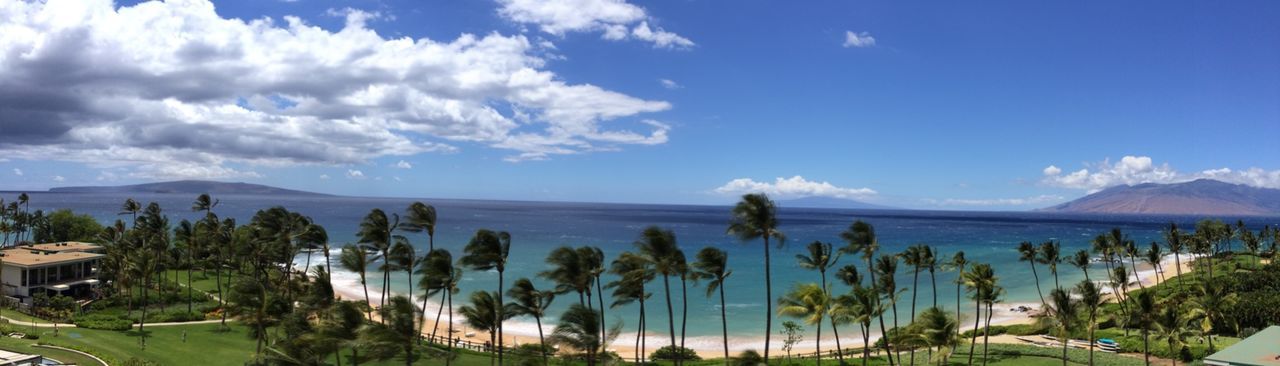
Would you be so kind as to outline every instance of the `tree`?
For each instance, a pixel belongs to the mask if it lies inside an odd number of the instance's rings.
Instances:
[[[643,231],[640,238],[635,244],[639,253],[648,263],[652,265],[657,274],[662,276],[666,300],[669,324],[670,346],[676,348],[676,337],[674,325],[674,314],[671,300],[669,278],[674,275],[678,275],[684,258],[683,254],[677,244],[675,235],[672,231],[662,229],[656,226],[650,226]],[[682,360],[676,360],[678,364]]]
[[[497,232],[485,229],[477,231],[464,249],[466,254],[460,259],[460,263],[478,271],[496,270],[498,274],[498,290],[495,294],[497,303],[503,305],[503,290],[504,274],[511,243],[511,236],[506,232]],[[503,306],[496,306],[494,315],[497,332],[497,351],[499,364],[503,363],[503,320],[508,319],[509,315],[504,314]]]
[[[142,315],[139,319],[139,331],[141,344],[141,348],[145,350],[146,344],[146,333],[144,329],[149,305],[149,298],[147,295],[147,291],[151,284],[150,279],[156,270],[156,264],[157,260],[155,255],[152,251],[139,249],[135,254],[130,257],[129,263],[131,275],[142,280]]]
[[[1194,295],[1191,302],[1203,315],[1202,327],[1208,339],[1209,353],[1213,353],[1216,349],[1213,342],[1212,331],[1214,326],[1217,322],[1222,321],[1225,311],[1235,305],[1239,298],[1237,294],[1228,287],[1215,285],[1210,282],[1201,282]]]
[[[1089,345],[1090,360],[1089,364],[1093,365],[1093,357],[1095,340],[1094,336],[1094,332],[1096,328],[1098,311],[1105,302],[1105,298],[1101,295],[1101,290],[1091,281],[1087,279],[1076,285],[1076,292],[1080,294],[1079,306],[1087,315],[1087,325]]]
[[[380,209],[374,208],[365,216],[360,224],[357,235],[360,244],[379,254],[375,259],[381,259],[385,262],[381,267],[383,274],[383,285],[381,293],[380,307],[385,306],[386,298],[389,292],[389,274],[392,269],[387,263],[390,259],[389,254],[392,244],[393,232],[398,225],[398,214],[391,219]]]
[[[1157,243],[1152,241],[1147,251],[1144,252],[1144,259],[1155,271],[1157,280],[1164,281],[1161,278],[1162,269],[1161,262],[1163,255],[1161,246]]]
[[[519,278],[508,291],[508,295],[513,299],[512,303],[506,306],[512,311],[512,316],[534,316],[538,330],[540,343],[544,365],[549,363],[546,349],[546,342],[543,333],[541,319],[547,315],[546,311],[554,300],[555,296],[554,292],[539,291],[528,278]]]
[[[37,230],[33,230],[34,241],[43,243],[76,241],[81,242],[92,242],[103,229],[102,225],[92,216],[87,214],[76,214],[68,209],[58,209],[43,217],[47,224],[43,225]]]
[[[832,244],[818,241],[814,241],[807,246],[808,255],[800,254],[796,255],[798,263],[801,268],[818,271],[820,275],[820,288],[823,292],[826,298],[831,298],[831,296],[825,274],[827,270],[836,263],[841,255],[839,252],[833,252]],[[840,363],[844,363],[840,338],[836,321],[833,317],[830,321],[837,345],[837,349],[836,353]],[[821,341],[820,335],[817,341]]]
[[[905,264],[913,268],[912,300],[910,314],[910,322],[914,323],[916,314],[916,306],[919,290],[918,280],[920,271],[923,266],[926,254],[925,251],[929,250],[926,244],[919,244],[908,247],[901,255]],[[910,365],[914,365],[915,346],[910,349]]]
[[[646,291],[646,284],[656,278],[656,274],[648,260],[641,255],[630,252],[624,252],[612,262],[608,273],[616,275],[620,278],[609,283],[606,288],[613,289],[613,301],[610,307],[617,307],[635,302],[639,302],[639,312],[636,343],[635,363],[641,363],[641,354],[645,354],[647,344],[644,343],[644,335],[646,328],[646,318],[645,301],[652,295]]]
[[[878,302],[878,294],[873,287],[866,287],[855,284],[849,294],[837,298],[837,310],[834,316],[845,318],[850,322],[859,324],[863,338],[864,345],[863,350],[862,365],[866,366],[870,357],[870,347],[869,334],[872,319],[881,316],[883,309]]]
[[[1057,329],[1058,336],[1062,343],[1063,356],[1062,359],[1064,366],[1067,364],[1068,360],[1067,356],[1068,342],[1078,320],[1079,303],[1073,299],[1069,290],[1065,290],[1061,288],[1056,288],[1051,291],[1050,298],[1050,309],[1051,319]]]
[[[1143,284],[1136,266],[1136,259],[1139,253],[1137,246],[1133,240],[1127,240],[1123,242],[1123,249],[1125,254],[1129,257],[1135,281],[1139,284],[1140,288],[1145,289],[1145,284]]]
[[[876,271],[872,263],[873,258],[878,250],[879,246],[873,226],[860,220],[855,220],[846,230],[841,233],[841,238],[846,241],[847,245],[840,249],[842,253],[851,254],[860,254],[866,262],[870,281],[870,288],[874,290],[878,287],[877,282]],[[881,331],[881,334],[887,334],[884,324],[882,310],[877,314]],[[880,309],[879,296],[874,297],[876,303],[875,308]],[[892,348],[892,345],[886,337],[886,345]],[[895,364],[891,356],[889,360],[891,366]]]
[[[1086,280],[1090,280],[1088,270],[1091,264],[1091,257],[1088,250],[1081,249],[1072,256],[1067,259],[1067,262],[1073,266],[1077,267],[1086,276]]]
[[[403,295],[391,296],[389,305],[378,309],[382,323],[373,323],[361,329],[359,337],[367,348],[375,351],[372,355],[375,359],[384,361],[390,359],[394,352],[376,352],[380,350],[390,350],[398,348],[405,353],[405,366],[412,365],[414,360],[414,343],[418,333],[415,326],[415,317],[417,310],[411,299]]]
[[[722,321],[722,332],[725,360],[730,358],[728,346],[727,321],[725,310],[726,305],[724,293],[724,282],[733,272],[727,268],[727,253],[717,248],[711,247],[705,247],[695,255],[697,259],[693,265],[696,270],[697,277],[709,280],[705,296],[710,297],[718,291],[721,304],[720,309]],[[831,248],[828,244],[828,253]]]
[[[1185,346],[1185,339],[1193,334],[1190,328],[1191,317],[1187,316],[1182,310],[1178,302],[1170,301],[1166,301],[1159,311],[1153,322],[1153,329],[1155,338],[1165,340],[1170,352],[1175,352]],[[1177,366],[1176,357],[1171,357],[1171,361],[1172,365]]]
[[[584,353],[587,361],[587,365],[592,366],[596,365],[596,353],[601,352],[606,340],[601,338],[601,325],[599,321],[599,313],[580,304],[573,304],[561,316],[557,325],[549,338],[551,344],[563,345]],[[613,330],[612,335],[617,333]]]
[[[1039,248],[1039,257],[1037,260],[1042,264],[1046,265],[1050,270],[1054,278],[1055,288],[1061,288],[1058,279],[1057,265],[1061,262],[1061,250],[1060,243],[1056,241],[1048,241],[1041,244]]]
[[[437,218],[436,209],[431,205],[420,202],[414,202],[407,208],[404,220],[399,227],[402,230],[415,233],[424,232],[428,235],[428,252],[434,250],[434,237]]]
[[[1175,268],[1178,278],[1179,291],[1184,290],[1184,283],[1183,283],[1180,257],[1185,247],[1183,240],[1183,235],[1177,227],[1176,223],[1170,223],[1169,228],[1162,232],[1167,246],[1170,253],[1174,255],[1175,259]]]
[[[930,350],[937,348],[939,353],[930,357],[930,360],[942,365],[950,354],[946,350],[953,347],[959,343],[958,329],[959,325],[957,319],[950,317],[948,313],[937,307],[930,307],[922,311],[919,317],[906,327],[904,332],[900,333],[899,343],[907,344],[915,346],[924,346]]]
[[[960,301],[962,297],[961,294],[961,288],[964,283],[964,273],[968,262],[963,251],[957,251],[952,258],[947,264],[948,269],[954,270],[957,272],[956,285],[956,320],[960,319],[961,313]]]
[[[982,317],[982,304],[994,302],[998,297],[999,288],[997,284],[998,279],[995,275],[991,266],[984,263],[977,263],[972,265],[968,271],[963,273],[962,278],[971,298],[975,300],[975,314],[974,333],[971,341],[968,364],[972,366],[973,360],[974,348],[976,344],[977,330],[980,324]],[[984,330],[984,364],[986,356],[986,339],[987,332]],[[988,316],[990,313],[990,309],[988,309]]]
[[[1032,269],[1038,295],[1043,305],[1047,305],[1040,287],[1040,283],[1038,277],[1038,272],[1036,269],[1035,265],[1040,259],[1039,253],[1034,245],[1030,242],[1024,241],[1019,244],[1018,249],[1020,256],[1019,260],[1029,263]]]
[[[342,268],[348,271],[358,273],[365,296],[364,308],[368,309],[371,300],[368,293],[366,278],[366,272],[369,260],[368,253],[363,247],[351,245],[348,244],[342,248],[339,262]],[[372,320],[371,311],[366,311],[369,319]]]
[[[420,275],[418,286],[423,292],[422,297],[424,309],[427,299],[437,293],[441,294],[441,300],[430,338],[434,341],[436,332],[439,327],[440,319],[447,303],[451,304],[450,297],[458,292],[457,284],[460,279],[461,269],[455,267],[453,262],[452,255],[447,249],[437,249],[429,252],[420,263],[418,271]],[[447,335],[447,349],[452,350],[452,332]],[[425,328],[425,317],[421,320],[420,329]]]
[[[412,302],[413,296],[413,290],[412,275],[414,270],[417,266],[418,258],[414,248],[405,237],[397,235],[393,240],[393,245],[385,261],[391,270],[400,270],[405,271],[409,278],[408,289],[408,297]]]
[[[796,344],[798,344],[803,338],[804,328],[795,322],[787,320],[782,323],[783,329],[781,333],[785,335],[782,348],[786,353],[787,363],[791,365],[791,352]]]
[[[571,247],[563,246],[552,250],[546,258],[546,262],[552,268],[541,272],[537,275],[556,283],[555,293],[562,294],[572,291],[578,293],[580,305],[586,306],[585,293],[589,290],[592,277],[590,272],[585,265],[586,261],[582,259],[580,253]]]
[[[779,247],[785,242],[785,235],[778,228],[778,221],[776,217],[776,205],[763,193],[744,195],[732,210],[732,219],[727,230],[727,234],[732,235],[745,242],[763,238],[766,297],[766,309],[764,359],[767,364],[769,357],[772,320],[772,307],[773,299],[771,289],[771,279],[769,250],[770,239],[776,240]]]
[[[896,302],[899,294],[896,284],[896,272],[898,264],[898,257],[895,255],[883,254],[877,258],[876,265],[872,272],[878,276],[878,282],[877,286],[881,293],[881,297],[889,299],[890,305],[889,309],[893,312],[893,326],[895,330],[899,328]],[[891,347],[893,350],[894,355],[898,358],[897,363],[901,364],[900,356],[897,347]],[[890,337],[885,337],[887,342]]]
[[[489,345],[498,345],[496,338],[498,335],[499,324],[507,318],[499,318],[505,315],[509,317],[512,313],[508,311],[502,311],[502,306],[498,299],[500,294],[484,291],[475,291],[469,296],[470,304],[460,308],[459,312],[464,318],[467,325],[477,330],[489,333],[490,337]]]
[[[1137,296],[1132,298],[1134,303],[1130,315],[1129,323],[1137,325],[1141,331],[1143,339],[1143,351],[1145,364],[1150,365],[1149,335],[1156,316],[1157,308],[1154,297],[1149,291],[1139,291]]]
[[[825,289],[817,284],[810,283],[797,285],[783,297],[778,299],[778,315],[794,317],[809,325],[815,325],[817,329],[816,344],[817,349],[817,364],[820,366],[822,357],[821,348],[821,327],[830,302]]]

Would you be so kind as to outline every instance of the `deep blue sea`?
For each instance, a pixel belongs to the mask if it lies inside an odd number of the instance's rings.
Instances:
[[[508,231],[513,237],[507,281],[529,276],[540,286],[551,286],[534,275],[547,267],[542,260],[553,247],[591,245],[602,248],[610,260],[630,248],[643,228],[651,224],[674,230],[683,249],[691,256],[703,246],[715,246],[728,251],[733,272],[726,285],[730,334],[745,336],[762,334],[765,303],[761,243],[757,241],[744,243],[724,233],[731,214],[729,206],[656,205],[430,199],[418,199],[436,206],[439,216],[435,245],[455,251],[455,259],[474,231],[480,228]],[[795,258],[809,241],[820,240],[843,246],[837,235],[857,218],[875,225],[882,251],[899,252],[909,245],[923,243],[933,245],[944,259],[957,251],[964,250],[970,260],[994,264],[1009,303],[1038,303],[1033,277],[1027,264],[1018,262],[1015,247],[1021,241],[1061,240],[1065,256],[1086,247],[1093,236],[1118,226],[1141,244],[1161,240],[1160,230],[1171,222],[1190,228],[1199,217],[1143,215],[1095,215],[1019,212],[990,212],[814,209],[781,207],[779,213],[780,229],[789,237],[786,246],[772,252],[774,296],[781,296],[793,284],[818,281],[818,273],[798,268]],[[327,229],[334,246],[356,241],[354,234],[362,217],[374,208],[401,213],[415,198],[220,196],[216,214],[246,223],[256,210],[278,205],[313,218]],[[128,195],[111,194],[31,193],[31,209],[68,209],[95,216],[105,224],[119,218],[119,208]],[[718,300],[706,297],[703,287],[689,288],[689,331],[691,345],[717,344],[720,328]],[[132,194],[138,201],[159,203],[174,222],[199,217],[189,209],[194,194]],[[463,300],[470,291],[496,289],[497,273],[467,271],[462,292],[455,300]],[[649,333],[666,334],[666,315],[659,283],[649,308]],[[954,272],[938,272],[938,303],[949,309],[955,308]],[[608,309],[609,322],[626,321],[625,334],[635,332],[636,307],[628,306]],[[1264,224],[1280,224],[1280,218],[1221,217],[1233,223],[1239,218],[1256,231]],[[1084,277],[1074,266],[1060,265],[1061,282],[1076,283]],[[921,275],[920,309],[933,302],[927,274]],[[900,265],[898,285],[907,288],[913,287],[908,266]],[[397,272],[392,280],[395,291],[406,292],[407,277]],[[906,292],[899,302],[899,312],[907,318],[912,292]],[[577,297],[567,295],[559,299],[550,313],[558,313]],[[839,265],[853,263],[865,275],[865,264],[857,258],[843,257]],[[426,234],[408,234],[414,245],[426,248]],[[1053,286],[1047,270],[1040,269],[1041,286]],[[351,273],[336,273],[334,279],[353,279]],[[371,275],[370,289],[377,288],[380,277]],[[679,292],[672,294],[679,320]],[[5,201],[14,199],[16,193],[0,192]],[[1098,264],[1095,278],[1102,278],[1104,270]],[[852,338],[857,334],[850,328],[842,338]],[[521,325],[509,325],[513,332],[520,333]]]

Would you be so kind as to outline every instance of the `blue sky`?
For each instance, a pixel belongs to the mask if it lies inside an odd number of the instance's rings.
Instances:
[[[735,194],[759,189],[783,198],[816,195],[836,196],[901,207],[998,210],[1043,207],[1116,184],[1182,181],[1204,177],[1280,189],[1280,4],[1266,1],[1200,2],[1035,2],[931,3],[819,1],[800,7],[788,2],[565,0],[215,2],[192,0],[155,4],[53,1],[0,6],[0,24],[23,29],[0,50],[36,55],[26,59],[0,56],[0,87],[0,109],[27,118],[0,119],[0,189],[44,189],[52,186],[118,184],[189,178],[243,181],[349,195],[712,204],[732,202]],[[126,53],[92,52],[96,47],[131,50]],[[131,22],[151,26],[118,30]],[[49,107],[31,100],[60,102]]]

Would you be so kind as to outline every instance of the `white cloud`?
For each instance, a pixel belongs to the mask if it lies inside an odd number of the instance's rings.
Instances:
[[[19,176],[23,176],[24,174],[24,173],[21,169],[17,168],[13,168],[12,171],[15,175]]]
[[[532,160],[666,140],[667,130],[630,131],[605,124],[671,108],[669,103],[640,99],[589,84],[570,84],[544,68],[543,49],[522,35],[464,34],[452,40],[385,38],[363,24],[383,15],[350,9],[333,11],[347,19],[341,31],[324,30],[293,16],[244,20],[220,17],[208,0],[149,2],[116,8],[110,0],[52,0],[45,2],[0,2],[0,131],[0,155],[16,159],[72,161],[137,177],[194,178],[261,177],[252,167],[304,164],[323,165],[365,164],[373,158],[457,151],[456,141],[512,151],[517,160]]]
[[[347,179],[355,179],[360,180],[365,179],[365,176],[363,172],[359,170],[351,170],[349,169],[346,174]]]
[[[732,180],[720,187],[714,189],[714,193],[727,194],[764,193],[786,198],[791,197],[819,196],[851,199],[856,198],[864,198],[876,195],[877,192],[869,188],[847,188],[839,187],[825,181],[820,182],[807,180],[799,175],[789,178],[777,177],[774,182],[758,182],[748,178],[741,178]]]
[[[329,175],[325,174],[321,174],[319,177],[319,179],[324,180],[328,180],[332,178]]]
[[[1016,206],[1039,205],[1058,202],[1064,200],[1064,197],[1056,195],[1041,195],[1033,197],[1017,198],[976,199],[955,199],[933,200],[927,200],[927,202],[940,206]]]
[[[401,160],[393,166],[397,167],[395,168],[404,169],[412,169],[412,164],[406,161],[402,160]]]
[[[56,182],[64,182],[65,180],[64,176],[56,175],[53,178],[52,176],[52,180]]]
[[[871,47],[876,45],[876,39],[867,32],[854,33],[853,31],[846,31],[846,37],[842,47],[848,48],[853,47],[857,48],[866,47]]]
[[[659,82],[664,88],[673,90],[682,88],[683,86],[672,80],[668,79],[658,79]]]
[[[1270,171],[1255,167],[1237,171],[1229,168],[1222,168],[1190,173],[1180,173],[1166,163],[1155,165],[1149,156],[1125,156],[1113,164],[1109,159],[1093,164],[1086,164],[1085,168],[1064,174],[1062,170],[1053,165],[1046,167],[1042,172],[1041,184],[1056,187],[1085,190],[1091,193],[1110,187],[1120,185],[1132,185],[1146,183],[1176,183],[1205,178],[1218,180],[1231,183],[1267,188],[1280,188],[1280,170]]]
[[[543,32],[561,37],[570,32],[600,32],[603,39],[614,40],[635,39],[650,42],[657,48],[686,48],[694,46],[694,42],[675,33],[669,32],[659,27],[649,27],[649,21],[653,19],[641,7],[628,3],[624,0],[498,0],[501,6],[498,10],[499,15],[508,20],[519,23],[536,25]]]

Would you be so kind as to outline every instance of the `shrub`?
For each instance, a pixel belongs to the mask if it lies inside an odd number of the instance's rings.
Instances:
[[[739,354],[739,356],[733,359],[733,366],[755,366],[764,364],[763,358],[760,354],[753,350],[746,350]]]
[[[701,359],[693,350],[686,348],[675,346],[665,346],[657,350],[650,355],[650,359],[659,360],[675,360],[679,359],[686,360],[699,360]]]
[[[77,327],[90,329],[113,330],[118,331],[131,329],[133,322],[132,320],[107,314],[88,314],[79,316],[73,318],[74,323]]]

